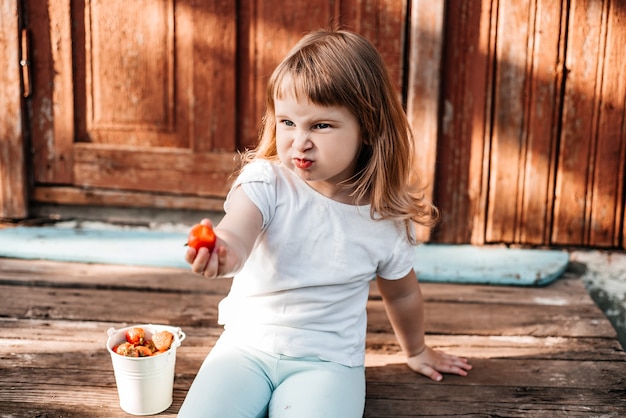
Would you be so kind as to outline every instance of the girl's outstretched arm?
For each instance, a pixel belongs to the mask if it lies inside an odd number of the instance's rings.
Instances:
[[[241,187],[238,187],[230,193],[230,208],[215,229],[215,233],[217,238],[215,248],[210,254],[207,248],[201,248],[196,252],[193,248],[189,248],[185,255],[185,259],[191,266],[192,271],[203,275],[208,278],[227,277],[232,276],[240,270],[246,261],[261,230],[263,220],[261,213],[254,203],[250,200]],[[210,220],[204,218],[201,223],[211,225]]]
[[[409,367],[415,371],[429,377],[438,382],[443,378],[441,373],[451,373],[465,376],[472,367],[466,359],[451,355],[432,349],[425,344],[424,337],[424,305],[420,287],[415,273],[412,269],[406,276],[398,280],[386,280],[377,276],[377,284],[383,299],[386,311],[400,345],[406,354]]]

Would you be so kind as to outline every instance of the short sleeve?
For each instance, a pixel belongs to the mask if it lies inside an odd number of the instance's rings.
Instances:
[[[232,192],[238,187],[242,187],[244,191],[261,212],[263,219],[263,227],[264,229],[274,216],[276,205],[276,175],[272,167],[272,163],[265,160],[255,160],[245,166],[233,184],[224,204],[224,210],[228,212],[230,205],[230,197]]]
[[[378,266],[377,275],[388,280],[395,280],[400,279],[407,275],[414,266],[415,254],[415,246],[409,242],[404,232],[404,228],[401,228],[402,232],[398,237],[396,244],[385,262],[382,263]]]

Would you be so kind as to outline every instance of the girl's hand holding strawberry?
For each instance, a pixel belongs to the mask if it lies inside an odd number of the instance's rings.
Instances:
[[[207,248],[212,246],[209,238],[206,245],[199,246],[197,251],[190,246],[185,255],[185,261],[191,265],[191,270],[208,278],[232,277],[242,269],[261,230],[263,220],[260,212],[256,206],[247,196],[241,187],[237,187],[231,193],[229,199],[233,208],[237,206],[238,210],[223,218],[214,230],[211,221],[203,218],[199,225],[211,228],[212,234],[201,228],[196,229],[197,225],[191,229],[188,242],[193,242],[198,237],[213,235],[214,240],[212,252]]]
[[[241,257],[237,255],[237,252],[223,239],[214,232],[212,224],[209,219],[203,219],[199,224],[194,226],[189,234],[188,247],[185,257],[186,262],[191,265],[191,270],[208,278],[230,277],[240,270],[242,263]],[[201,236],[207,236],[207,228],[210,229],[209,235],[212,235],[213,242],[206,242],[201,239]],[[229,235],[227,231],[216,231],[226,236]],[[200,245],[196,245],[199,241]]]

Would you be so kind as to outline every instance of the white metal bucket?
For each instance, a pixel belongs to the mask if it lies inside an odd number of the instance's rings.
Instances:
[[[164,325],[143,324],[123,328],[118,330],[111,328],[107,331],[109,337],[107,341],[107,349],[111,355],[121,408],[128,413],[135,415],[150,415],[159,413],[169,408],[173,400],[173,386],[176,356],[176,349],[187,336],[180,328]],[[150,340],[154,333],[165,330],[171,332],[174,336],[170,349],[164,353],[148,357],[125,357],[112,351],[113,347],[125,341],[125,334],[127,330],[135,327],[143,328],[145,332],[145,338]]]

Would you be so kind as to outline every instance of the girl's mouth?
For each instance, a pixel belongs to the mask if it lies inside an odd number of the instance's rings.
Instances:
[[[307,169],[311,167],[313,163],[313,161],[305,159],[295,158],[293,160],[296,167],[300,169]]]

